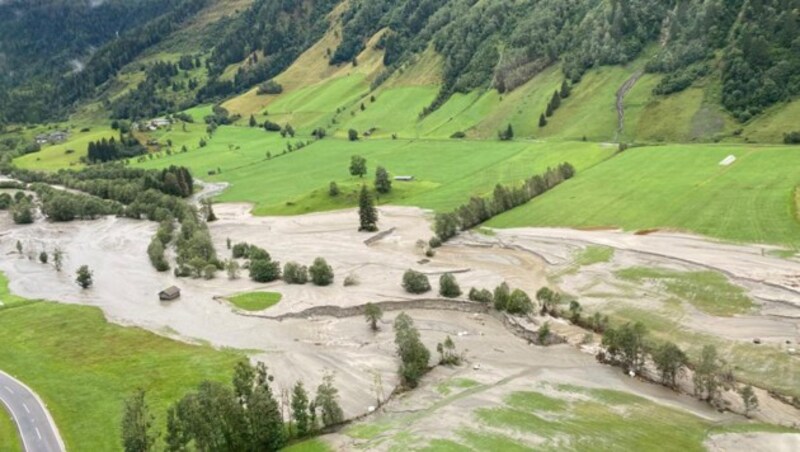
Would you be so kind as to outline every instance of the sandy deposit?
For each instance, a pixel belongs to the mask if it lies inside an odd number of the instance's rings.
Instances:
[[[637,266],[662,268],[683,271],[697,271],[712,270],[726,275],[732,282],[745,288],[758,306],[755,313],[726,317],[710,316],[690,307],[680,321],[683,326],[731,340],[750,341],[756,338],[791,348],[800,342],[800,260],[775,257],[768,253],[775,248],[766,246],[727,244],[685,234],[659,233],[637,235],[614,230],[580,230],[545,228],[526,228],[520,229],[496,230],[495,237],[472,233],[462,235],[454,243],[459,245],[484,248],[488,247],[513,250],[538,256],[547,262],[551,275],[557,275],[558,285],[561,290],[577,296],[583,304],[602,304],[613,301],[645,309],[659,307],[664,298],[663,289],[639,287],[633,292],[621,286],[613,274],[616,270]],[[576,254],[588,246],[606,246],[615,249],[615,254],[611,262],[577,268],[574,263]]]
[[[225,240],[250,242],[268,250],[276,261],[310,263],[317,256],[325,257],[335,270],[336,283],[328,287],[292,286],[282,283],[256,284],[245,277],[231,282],[221,274],[212,281],[175,278],[170,272],[156,273],[150,265],[145,251],[156,227],[154,223],[109,217],[93,221],[54,224],[40,220],[26,227],[14,226],[7,213],[0,213],[0,269],[10,278],[12,291],[22,296],[100,307],[112,322],[140,326],[162,334],[247,350],[270,366],[276,376],[278,388],[287,388],[298,378],[315,387],[325,369],[336,372],[347,416],[360,414],[376,403],[376,380],[388,395],[397,382],[393,339],[390,322],[396,313],[387,313],[381,332],[373,336],[361,317],[296,319],[281,322],[236,314],[230,306],[214,298],[263,288],[283,293],[284,299],[267,313],[276,315],[322,305],[353,306],[375,301],[416,299],[400,288],[402,273],[410,267],[429,274],[435,292],[439,273],[454,271],[465,293],[471,286],[492,288],[504,280],[531,293],[547,283],[547,270],[569,261],[574,251],[592,243],[604,244],[646,259],[671,261],[676,265],[717,266],[722,271],[757,285],[791,311],[800,298],[790,284],[800,264],[760,255],[755,248],[711,243],[684,236],[666,235],[636,236],[606,231],[582,231],[530,229],[499,231],[495,237],[467,234],[439,250],[435,258],[427,263],[418,242],[430,238],[430,214],[416,208],[380,207],[380,227],[394,232],[367,246],[364,241],[372,235],[357,232],[357,214],[352,210],[287,217],[252,217],[244,204],[215,204],[218,220],[209,226],[220,257],[229,257]],[[591,356],[566,346],[551,350],[532,347],[512,335],[497,321],[487,316],[453,312],[413,311],[424,339],[431,349],[449,333],[472,362],[482,364],[479,379],[502,380],[521,372],[526,378],[573,379],[575,383],[622,389],[707,416],[713,416],[702,405],[653,385],[636,382],[611,369],[596,364]],[[32,256],[60,245],[67,255],[62,273],[14,251],[18,239]],[[83,292],[74,282],[75,269],[86,263],[94,270],[95,287]],[[158,290],[178,284],[183,296],[175,302],[163,303],[157,299]],[[361,284],[343,288],[345,275],[356,274]],[[733,262],[749,258],[749,266]]]

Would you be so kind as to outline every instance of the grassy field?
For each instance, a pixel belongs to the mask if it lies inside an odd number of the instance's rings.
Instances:
[[[202,150],[161,160],[160,164],[187,164],[198,174],[198,162],[203,169],[220,165],[223,174],[209,179],[230,181],[231,187],[218,199],[222,201],[244,201],[256,203],[256,214],[293,214],[355,206],[355,196],[346,196],[363,183],[371,184],[376,166],[383,165],[393,175],[414,175],[414,182],[394,182],[392,195],[380,198],[380,202],[437,209],[449,209],[463,203],[472,195],[484,195],[490,192],[495,184],[517,182],[567,160],[580,171],[608,157],[612,151],[592,143],[514,143],[442,141],[370,140],[355,142],[327,139],[279,158],[236,167],[227,166],[240,164]],[[357,154],[367,158],[369,175],[362,180],[348,174],[350,157]],[[343,196],[331,199],[327,194],[328,186],[333,180],[343,188]]]
[[[780,244],[795,248],[800,246],[800,225],[796,219],[792,196],[800,178],[795,170],[800,161],[800,147],[768,147],[725,145],[670,145],[657,147],[633,148],[586,171],[554,190],[521,207],[490,220],[489,225],[497,227],[548,226],[590,227],[597,226],[621,227],[630,230],[660,228],[683,230],[734,241]],[[727,168],[718,163],[729,155],[737,156],[737,161]]]
[[[163,432],[166,407],[204,380],[229,381],[235,362],[243,356],[233,351],[219,351],[208,347],[194,346],[168,339],[137,328],[122,327],[108,323],[99,309],[46,302],[26,302],[0,310],[0,362],[4,371],[11,373],[31,387],[45,400],[69,450],[120,450],[119,427],[124,399],[138,387],[147,390],[149,404],[157,416],[156,426]]]
[[[15,424],[11,416],[2,404],[0,404],[0,452],[20,452],[23,450],[20,438]]]
[[[282,294],[275,292],[249,292],[236,295],[228,298],[229,302],[238,308],[248,311],[261,311],[273,306],[281,300]]]

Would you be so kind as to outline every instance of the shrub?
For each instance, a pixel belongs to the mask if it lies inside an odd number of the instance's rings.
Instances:
[[[344,280],[343,284],[345,287],[354,286],[359,284],[359,280],[357,276],[358,275],[351,274],[347,276],[346,276]]]
[[[502,311],[506,310],[510,297],[510,290],[507,284],[504,282],[496,288],[493,295],[494,305],[495,309]]]
[[[267,120],[265,120],[264,124],[264,128],[266,131],[273,132],[280,132],[283,128],[278,124],[274,122]]]
[[[439,290],[439,294],[444,297],[451,298],[455,298],[461,295],[461,290],[454,276],[450,273],[444,273],[440,278],[439,283],[440,285]]]
[[[271,79],[263,83],[258,86],[257,95],[264,95],[268,94],[273,95],[282,93],[283,89],[282,85]]]
[[[466,137],[466,136],[465,132],[461,131],[457,131],[450,136],[451,139],[461,139]]]
[[[271,261],[271,257],[267,251],[259,247],[250,244],[247,257],[252,261],[261,260]]]
[[[336,182],[332,181],[329,185],[329,193],[328,191],[329,196],[334,197],[338,196],[340,194],[340,190]]]
[[[800,131],[795,131],[784,134],[784,143],[787,144],[800,144]]]
[[[207,280],[210,280],[214,278],[217,270],[216,266],[212,264],[207,264],[203,269],[203,278]]]
[[[348,132],[348,139],[351,141],[357,141],[358,139],[358,133],[357,131],[353,129],[349,129]]]
[[[324,258],[318,257],[314,261],[310,268],[308,270],[313,283],[318,286],[326,286],[332,283],[334,278],[333,268],[328,264]]]
[[[255,260],[250,262],[249,270],[250,278],[254,281],[262,283],[271,282],[280,278],[280,266],[278,262],[266,260]]]
[[[288,262],[284,265],[283,274],[283,279],[286,283],[291,284],[306,284],[308,281],[308,271],[307,267],[299,264],[295,262]]]
[[[530,313],[533,309],[533,305],[529,296],[523,291],[519,289],[515,289],[510,296],[506,308],[507,312],[514,314],[525,314]]]
[[[427,276],[419,272],[409,269],[403,275],[402,287],[408,292],[414,294],[421,294],[430,291],[431,287]]]
[[[429,246],[432,248],[437,248],[441,246],[442,245],[442,241],[438,237],[434,237],[429,240]]]
[[[232,258],[248,258],[249,255],[250,245],[246,243],[238,243],[232,246]]]
[[[485,289],[477,289],[473,287],[470,291],[468,296],[471,301],[486,303],[491,303],[493,300],[493,295],[489,290]]]

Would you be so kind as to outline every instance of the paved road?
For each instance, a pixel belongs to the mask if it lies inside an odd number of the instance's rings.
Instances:
[[[63,442],[53,421],[43,402],[26,385],[0,370],[0,401],[11,414],[17,426],[23,441],[23,446],[26,452],[63,452],[65,448]]]

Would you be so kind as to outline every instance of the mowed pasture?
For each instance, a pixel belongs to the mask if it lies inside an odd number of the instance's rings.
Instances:
[[[579,227],[619,227],[628,230],[654,229],[659,228],[693,232],[732,241],[786,245],[795,248],[800,247],[800,225],[793,197],[800,180],[800,147],[716,145],[666,145],[668,146],[633,148],[583,172],[563,185],[525,205],[490,220],[489,225],[495,227],[552,226]],[[730,154],[738,159],[728,167],[718,164]]]
[[[220,351],[204,346],[195,346],[165,338],[137,328],[123,327],[108,323],[98,308],[27,301],[0,310],[0,360],[4,371],[11,373],[30,386],[45,400],[69,450],[106,451],[121,450],[120,425],[124,400],[138,388],[146,389],[148,403],[156,417],[156,427],[163,433],[166,408],[204,380],[229,381],[236,361],[244,355],[231,351]],[[0,281],[0,290],[5,290],[5,281]],[[5,428],[0,424],[0,434]]]
[[[327,138],[285,155],[279,155],[285,147],[285,140],[277,140],[278,135],[248,128],[220,127],[208,147],[145,162],[144,167],[161,167],[174,164],[188,166],[198,177],[214,181],[228,181],[231,185],[218,199],[222,201],[255,203],[255,214],[296,214],[356,206],[356,192],[362,183],[372,187],[376,166],[384,166],[392,176],[403,175],[415,176],[412,182],[394,181],[392,194],[379,198],[380,203],[411,205],[438,210],[454,208],[475,195],[488,195],[497,183],[517,183],[562,162],[569,162],[581,171],[609,157],[614,150],[594,143],[484,142],[480,141],[367,139],[356,142]],[[367,159],[368,173],[363,179],[349,175],[350,156],[358,154]],[[335,198],[328,195],[329,182],[336,182],[342,193]],[[221,170],[221,174],[207,177],[208,171]],[[273,154],[271,160],[264,157],[267,150]]]

